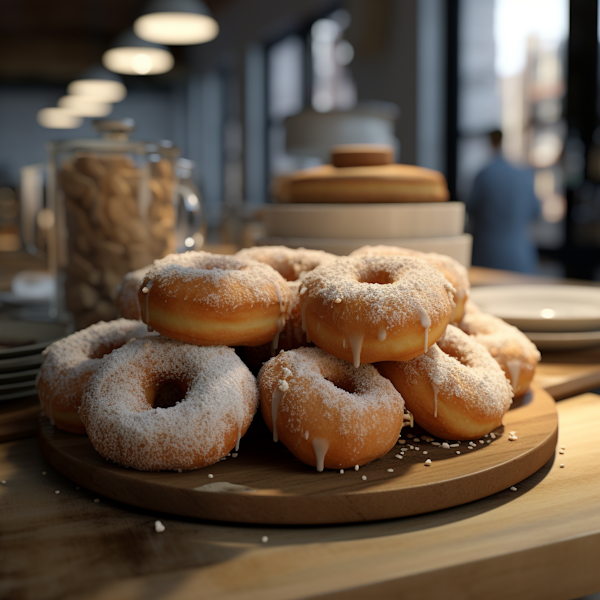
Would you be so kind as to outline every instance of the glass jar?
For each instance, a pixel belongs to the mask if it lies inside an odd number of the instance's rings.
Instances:
[[[114,301],[124,274],[148,266],[155,260],[177,251],[178,238],[195,242],[186,244],[187,249],[198,248],[196,232],[201,227],[203,214],[200,193],[180,182],[176,172],[176,161],[180,151],[169,142],[144,142],[128,140],[135,126],[131,119],[94,121],[102,139],[60,141],[49,144],[48,187],[49,203],[56,216],[53,248],[49,252],[49,262],[56,273],[58,294],[56,308],[58,314],[72,316],[76,330],[84,328],[100,320],[111,320],[118,316]],[[190,206],[190,197],[196,198],[195,206]]]

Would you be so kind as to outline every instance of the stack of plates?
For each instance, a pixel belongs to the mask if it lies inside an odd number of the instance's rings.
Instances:
[[[365,245],[384,245],[404,247],[427,252],[435,252],[451,256],[465,266],[470,266],[472,239],[469,234],[464,234],[465,205],[458,202],[433,202],[427,203],[371,204],[274,204],[265,206],[261,212],[265,227],[265,235],[256,242],[260,245],[282,245],[324,250],[334,254],[345,255]]]
[[[518,285],[514,286],[490,286],[471,289],[471,298],[483,311],[499,317],[521,329],[541,350],[564,350],[591,347],[600,344],[600,288],[583,286],[559,285]]]
[[[9,321],[0,323],[0,402],[32,397],[36,395],[35,382],[42,360],[42,352],[49,344],[65,335],[65,330],[64,326],[52,323],[14,322]]]

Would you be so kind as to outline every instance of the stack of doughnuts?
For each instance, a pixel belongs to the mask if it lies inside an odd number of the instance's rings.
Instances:
[[[121,287],[121,310],[141,321],[123,319],[95,325],[49,347],[37,386],[47,415],[56,426],[70,432],[87,433],[99,454],[122,465],[142,470],[195,469],[214,464],[238,446],[259,407],[275,442],[281,441],[297,459],[320,470],[361,466],[386,454],[396,445],[408,410],[423,429],[443,439],[476,439],[500,426],[514,391],[526,390],[539,354],[522,340],[520,332],[491,321],[467,301],[469,286],[464,269],[447,257],[385,247],[367,247],[341,259],[323,252],[281,247],[258,247],[243,250],[233,257],[194,252],[166,256],[149,267],[127,275]],[[257,379],[236,352],[254,369],[260,366]],[[512,362],[519,360],[518,375]]]

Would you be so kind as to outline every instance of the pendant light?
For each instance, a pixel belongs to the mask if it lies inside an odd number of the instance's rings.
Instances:
[[[103,54],[102,63],[108,69],[116,73],[131,75],[153,75],[165,73],[171,70],[174,64],[174,57],[165,46],[146,41],[139,38],[130,30],[123,33],[116,38],[112,47]]]
[[[147,5],[141,16],[134,23],[133,27],[136,35],[145,40],[152,42],[170,45],[188,45],[205,43],[214,39],[219,34],[219,27],[205,3],[200,0],[151,0]]]
[[[82,73],[81,77],[75,80],[68,85],[67,90],[68,94],[74,96],[82,96],[92,98],[97,102],[110,103],[115,103],[124,100],[127,94],[127,90],[121,79],[117,74],[110,71],[100,65],[98,65],[88,69]]]
[[[73,114],[64,108],[51,107],[39,110],[37,114],[37,122],[43,127],[53,129],[74,129],[80,127],[83,122],[82,118]]]
[[[99,102],[92,97],[73,95],[65,95],[58,100],[58,107],[62,108],[77,116],[86,117],[104,117],[108,115],[112,112],[112,104]]]

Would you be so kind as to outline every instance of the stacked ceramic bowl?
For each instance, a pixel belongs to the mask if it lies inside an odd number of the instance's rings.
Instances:
[[[262,212],[265,234],[258,241],[258,245],[281,245],[324,250],[334,254],[345,255],[365,245],[382,245],[397,246],[449,255],[465,266],[470,266],[472,237],[464,233],[465,207],[463,203],[446,201],[449,195],[445,179],[441,173],[423,168],[393,163],[392,147],[367,145],[337,146],[332,152],[332,164],[297,172],[288,182],[280,202],[266,206]]]
[[[64,336],[66,331],[62,325],[48,323],[3,321],[0,325],[0,402],[30,398],[36,396],[35,382],[42,360],[42,352],[51,342]]]

